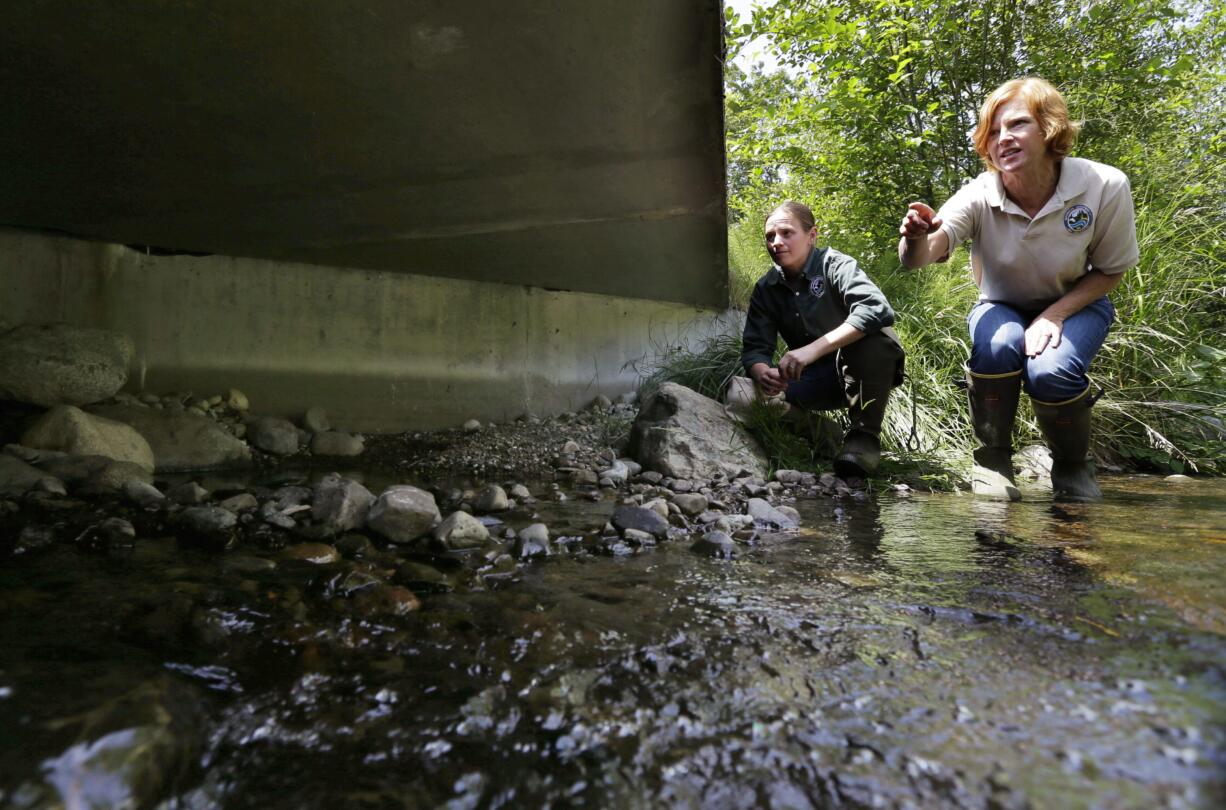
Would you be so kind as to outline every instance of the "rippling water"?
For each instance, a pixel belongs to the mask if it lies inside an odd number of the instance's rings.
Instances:
[[[614,504],[577,501],[537,505],[561,549],[507,581],[424,595],[422,610],[405,616],[364,614],[336,583],[353,563],[316,566],[249,549],[217,554],[182,547],[171,538],[140,538],[128,554],[97,555],[67,544],[4,560],[0,576],[0,791],[9,806],[36,806],[60,795],[131,799],[133,781],[111,785],[105,769],[76,767],[126,728],[163,729],[144,742],[147,791],[134,800],[174,807],[827,806],[1220,806],[1226,795],[1226,487],[1220,482],[1115,478],[1102,505],[1056,506],[1039,495],[1017,504],[983,503],[969,497],[883,494],[862,500],[801,501],[802,533],[763,537],[733,562],[700,558],[681,540],[626,558],[588,554],[579,538],[599,531]],[[526,512],[507,518],[512,527],[530,522]]]

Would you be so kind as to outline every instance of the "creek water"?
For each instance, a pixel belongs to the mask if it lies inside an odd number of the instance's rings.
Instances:
[[[556,552],[505,579],[465,579],[422,596],[422,609],[404,615],[363,613],[343,583],[356,563],[292,563],[269,549],[211,552],[143,531],[123,552],[98,552],[67,542],[4,559],[0,568],[0,806],[67,806],[453,808],[527,806],[691,807],[952,806],[1212,807],[1226,802],[1226,490],[1220,480],[1107,479],[1100,505],[1056,505],[1039,492],[1016,504],[979,502],[967,496],[884,492],[857,499],[800,500],[801,532],[761,536],[734,561],[700,558],[683,539],[623,557],[592,553],[583,538],[600,532],[614,501],[545,502],[504,517],[513,528],[538,519],[550,525]],[[108,764],[103,749],[130,725],[162,728],[143,743],[156,754]]]

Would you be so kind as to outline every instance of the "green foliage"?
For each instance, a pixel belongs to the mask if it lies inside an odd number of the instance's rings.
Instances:
[[[1226,7],[1220,0],[1175,3],[1152,0],[1023,3],[1001,0],[782,0],[742,21],[729,14],[730,53],[756,36],[768,36],[783,70],[743,72],[730,62],[726,71],[732,304],[743,306],[754,281],[769,264],[760,237],[763,215],[784,198],[801,199],[813,208],[823,240],[856,257],[892,301],[908,356],[908,372],[915,396],[916,430],[923,453],[964,453],[971,440],[963,393],[954,386],[969,350],[964,317],[976,295],[961,251],[948,263],[915,273],[900,270],[895,253],[897,225],[908,201],[920,199],[939,204],[982,168],[969,140],[983,97],[1003,81],[1022,75],[1042,75],[1064,91],[1073,115],[1085,123],[1075,153],[1114,165],[1131,176],[1142,258],[1112,295],[1120,317],[1092,371],[1107,393],[1098,407],[1098,452],[1153,469],[1226,472],[1226,364],[1226,243],[1219,224],[1226,208]],[[910,433],[912,401],[906,388],[892,396],[885,445],[900,450]],[[1024,407],[1017,438],[1037,441],[1036,427]]]

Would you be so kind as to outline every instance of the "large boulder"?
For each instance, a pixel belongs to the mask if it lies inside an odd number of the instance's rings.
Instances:
[[[134,351],[132,342],[127,336],[110,330],[80,327],[63,324],[26,324],[0,334],[0,399],[11,399],[47,407],[61,404],[82,405],[107,399],[119,391],[127,381],[129,365]]]
[[[246,443],[236,438],[211,419],[185,411],[158,410],[136,405],[108,405],[91,408],[92,413],[129,425],[138,431],[148,442],[153,452],[156,471],[160,473],[211,469],[248,464],[252,453]]]
[[[154,471],[154,454],[149,444],[139,432],[127,424],[85,412],[75,406],[61,405],[53,408],[37,420],[23,435],[21,443],[27,447],[62,451],[75,456],[101,456],[117,461],[130,462],[150,472]]]
[[[768,461],[759,443],[715,401],[679,384],[665,383],[643,403],[632,429],[629,448],[630,454],[646,469],[677,478],[709,480],[718,472],[733,476],[743,469],[765,476],[768,471]]]
[[[390,487],[379,496],[369,510],[366,524],[393,543],[409,543],[429,533],[442,519],[433,495],[416,487],[403,485]]]
[[[358,482],[331,472],[316,484],[312,497],[312,518],[317,522],[327,527],[330,532],[337,533],[358,529],[364,525],[375,497],[367,488]]]

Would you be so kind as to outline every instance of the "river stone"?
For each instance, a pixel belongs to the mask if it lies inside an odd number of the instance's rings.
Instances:
[[[354,609],[357,614],[372,617],[381,615],[402,616],[420,609],[421,603],[417,596],[407,588],[395,585],[386,585],[363,590],[354,596]]]
[[[785,485],[794,485],[800,482],[803,474],[799,471],[790,469],[780,469],[775,472],[775,480]]]
[[[97,402],[113,396],[126,383],[134,346],[128,337],[114,331],[61,324],[26,324],[0,334],[0,399],[10,399],[47,407],[63,404],[82,405]]]
[[[283,559],[301,561],[317,564],[330,564],[340,560],[340,554],[334,547],[328,544],[319,542],[305,542],[286,547],[282,553]]]
[[[251,493],[243,492],[224,499],[218,502],[217,506],[233,513],[238,513],[256,509],[259,505],[257,498]]]
[[[547,525],[541,523],[533,523],[518,532],[512,552],[517,559],[524,559],[542,556],[549,556],[552,552]]]
[[[479,420],[473,419],[469,419],[464,422],[462,426],[462,430],[467,433],[474,433],[480,431],[482,426]]]
[[[667,520],[670,512],[668,503],[662,498],[657,497],[642,504],[643,508],[645,508],[655,512],[663,518]]]
[[[448,592],[454,590],[454,584],[450,577],[432,566],[419,562],[410,560],[404,562],[397,568],[393,578],[396,583],[409,588],[417,592]]]
[[[151,484],[140,481],[128,481],[122,488],[123,495],[130,501],[138,505],[145,507],[160,503],[166,499],[163,493]]]
[[[222,569],[234,573],[245,575],[264,573],[276,569],[276,562],[269,559],[247,555],[224,556],[221,563]]]
[[[377,556],[378,551],[369,538],[362,534],[354,532],[350,532],[339,537],[334,544],[338,551],[345,557],[351,559],[360,559]]]
[[[508,490],[508,495],[522,502],[526,501],[532,497],[528,488],[524,484],[516,483]]]
[[[7,453],[0,453],[0,494],[14,496],[23,494],[33,489],[43,478],[52,477],[45,472]]]
[[[326,431],[317,433],[311,438],[310,448],[313,455],[340,457],[351,457],[359,455],[364,451],[364,442],[362,438],[351,434],[337,431]]]
[[[776,508],[780,513],[794,521],[797,526],[799,527],[801,520],[800,512],[793,507],[785,505],[781,505]]]
[[[600,479],[607,479],[611,486],[620,486],[625,484],[628,480],[631,474],[629,468],[619,460],[616,460],[610,468],[603,470],[598,473]]]
[[[131,405],[106,405],[90,408],[91,413],[127,424],[135,429],[148,441],[153,453],[157,472],[162,473],[191,471],[243,465],[251,461],[251,453],[249,447],[211,419],[183,412],[175,412]]]
[[[732,538],[723,531],[716,530],[710,532],[691,545],[690,550],[701,555],[721,559],[735,559],[738,555],[736,545]]]
[[[238,517],[218,506],[191,506],[179,513],[179,525],[197,536],[210,537],[229,532],[238,522]]]
[[[249,401],[246,395],[240,389],[231,388],[228,392],[225,402],[227,406],[232,410],[240,412],[246,412],[249,408]]]
[[[315,486],[312,494],[311,509],[312,519],[325,526],[333,533],[341,533],[361,528],[365,523],[375,499],[374,495],[363,485],[349,478],[332,473],[323,477]]]
[[[443,522],[433,529],[433,537],[437,544],[446,550],[459,551],[481,547],[490,542],[489,530],[481,521],[462,511],[457,511],[448,516]]]
[[[631,430],[629,454],[647,470],[653,470],[672,477],[711,480],[718,472],[733,476],[743,468],[765,475],[768,468],[766,456],[757,441],[729,415],[720,403],[672,382],[663,384],[645,402]]]
[[[611,521],[614,527],[621,531],[628,529],[634,529],[646,532],[661,540],[667,538],[668,526],[668,520],[655,511],[640,506],[628,505],[622,505],[615,508]]]
[[[672,501],[679,509],[684,514],[691,517],[699,514],[705,511],[709,507],[708,499],[704,495],[696,493],[682,493],[674,496]]]
[[[28,447],[61,451],[76,456],[96,455],[137,464],[150,471],[154,470],[154,454],[149,444],[138,431],[123,423],[87,413],[74,406],[62,405],[53,408],[38,419],[22,436],[21,443]]]
[[[303,418],[303,426],[314,433],[322,433],[331,430],[331,424],[326,412],[322,407],[315,406],[308,409]]]
[[[248,440],[256,447],[266,452],[278,455],[291,455],[299,450],[299,435],[297,427],[287,420],[276,417],[264,416],[255,419],[248,423]]]
[[[747,504],[747,514],[752,517],[755,522],[774,526],[781,529],[790,529],[799,527],[798,521],[776,509],[763,499],[759,498],[750,498]]]
[[[88,713],[56,721],[52,724],[76,742],[60,754],[41,763],[46,784],[58,797],[47,796],[27,806],[89,808],[144,808],[157,806],[176,785],[181,785],[195,764],[206,739],[204,731],[205,714],[198,693],[174,679],[161,676]]]
[[[394,543],[409,543],[425,535],[442,519],[433,495],[415,487],[404,485],[390,487],[377,498],[368,514],[367,525]]]
[[[647,532],[631,528],[627,528],[622,532],[622,536],[625,541],[636,546],[653,546],[656,542],[656,538]]]
[[[115,461],[107,459],[104,464],[90,474],[85,481],[81,491],[87,494],[101,494],[122,493],[129,483],[152,484],[152,474],[144,467],[125,461]]]
[[[210,492],[194,480],[171,487],[166,493],[166,497],[173,502],[186,505],[198,505],[207,501],[210,497]]]
[[[473,504],[474,510],[480,512],[493,512],[504,511],[510,507],[506,493],[499,485],[491,484],[482,488],[478,493]]]

